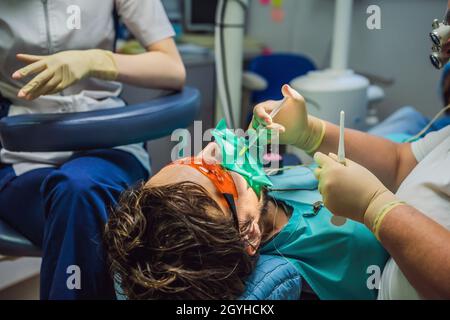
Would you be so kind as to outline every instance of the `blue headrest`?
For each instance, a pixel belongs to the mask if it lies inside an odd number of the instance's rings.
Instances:
[[[301,276],[295,266],[285,258],[275,256],[261,255],[259,259],[255,270],[247,281],[247,287],[246,291],[241,298],[241,300],[299,300],[302,286]]]
[[[275,256],[261,255],[257,263],[256,269],[247,281],[247,290],[239,300],[298,300],[300,297],[302,285],[301,276],[295,267],[287,259]],[[115,280],[116,294],[118,300],[127,300],[126,296],[120,293],[120,284]]]

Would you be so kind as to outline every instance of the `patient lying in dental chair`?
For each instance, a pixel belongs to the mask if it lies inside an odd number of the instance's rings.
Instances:
[[[247,278],[254,270],[259,254],[265,254],[282,256],[295,266],[306,282],[320,299],[376,299],[377,277],[373,270],[382,270],[388,256],[386,252],[364,225],[349,221],[340,227],[330,224],[331,213],[323,207],[312,167],[296,167],[275,176],[258,176],[258,167],[248,167],[245,171],[223,165],[223,142],[216,133],[216,142],[208,145],[197,157],[178,160],[163,169],[147,182],[123,194],[106,227],[105,240],[111,266],[111,272],[126,297],[132,299],[237,299],[244,293]]]

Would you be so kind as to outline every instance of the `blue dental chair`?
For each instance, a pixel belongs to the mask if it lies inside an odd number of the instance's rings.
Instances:
[[[0,120],[0,140],[3,147],[11,151],[40,152],[82,150],[111,147],[153,140],[171,134],[173,130],[191,125],[200,109],[200,94],[198,90],[187,87],[182,91],[139,104],[118,108],[77,113],[63,114],[39,114],[5,117]],[[249,279],[246,292],[241,298],[245,300],[256,300],[299,299],[301,289],[301,278],[296,269],[283,258],[271,256],[261,256],[258,262],[256,270]],[[0,255],[11,257],[41,257],[41,249],[0,219]]]
[[[278,100],[282,99],[280,89],[283,85],[291,82],[292,80],[309,72],[317,69],[313,61],[308,57],[300,54],[284,53],[275,53],[277,54],[264,55],[254,58],[250,63],[247,70],[259,76],[267,81],[267,89],[260,91],[256,91],[253,93],[252,102],[254,104],[269,100]]]
[[[82,150],[105,148],[148,141],[169,135],[175,129],[188,127],[194,120],[200,109],[200,92],[196,89],[187,87],[182,92],[178,92],[146,102],[125,107],[66,114],[36,114],[5,117],[0,120],[0,140],[4,148],[11,151],[40,152]],[[0,219],[0,255],[11,257],[39,257],[41,253],[39,248],[35,246],[27,239]]]

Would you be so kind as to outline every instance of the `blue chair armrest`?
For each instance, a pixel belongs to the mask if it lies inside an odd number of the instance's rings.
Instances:
[[[0,254],[6,256],[13,256],[18,257],[22,256],[35,257],[40,257],[41,253],[41,249],[34,245],[27,239],[21,235],[8,225],[4,222],[0,220]]]
[[[200,92],[196,89],[187,87],[183,91],[143,103],[116,108],[75,113],[37,114],[6,117],[0,120],[0,140],[4,148],[10,151],[38,152],[84,150],[106,148],[142,142],[157,139],[169,135],[175,129],[188,127],[194,120],[200,109]]]

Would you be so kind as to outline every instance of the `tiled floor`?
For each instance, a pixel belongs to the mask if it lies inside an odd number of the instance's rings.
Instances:
[[[0,300],[35,300],[39,299],[39,275],[27,279],[10,287],[4,289],[0,291]]]

